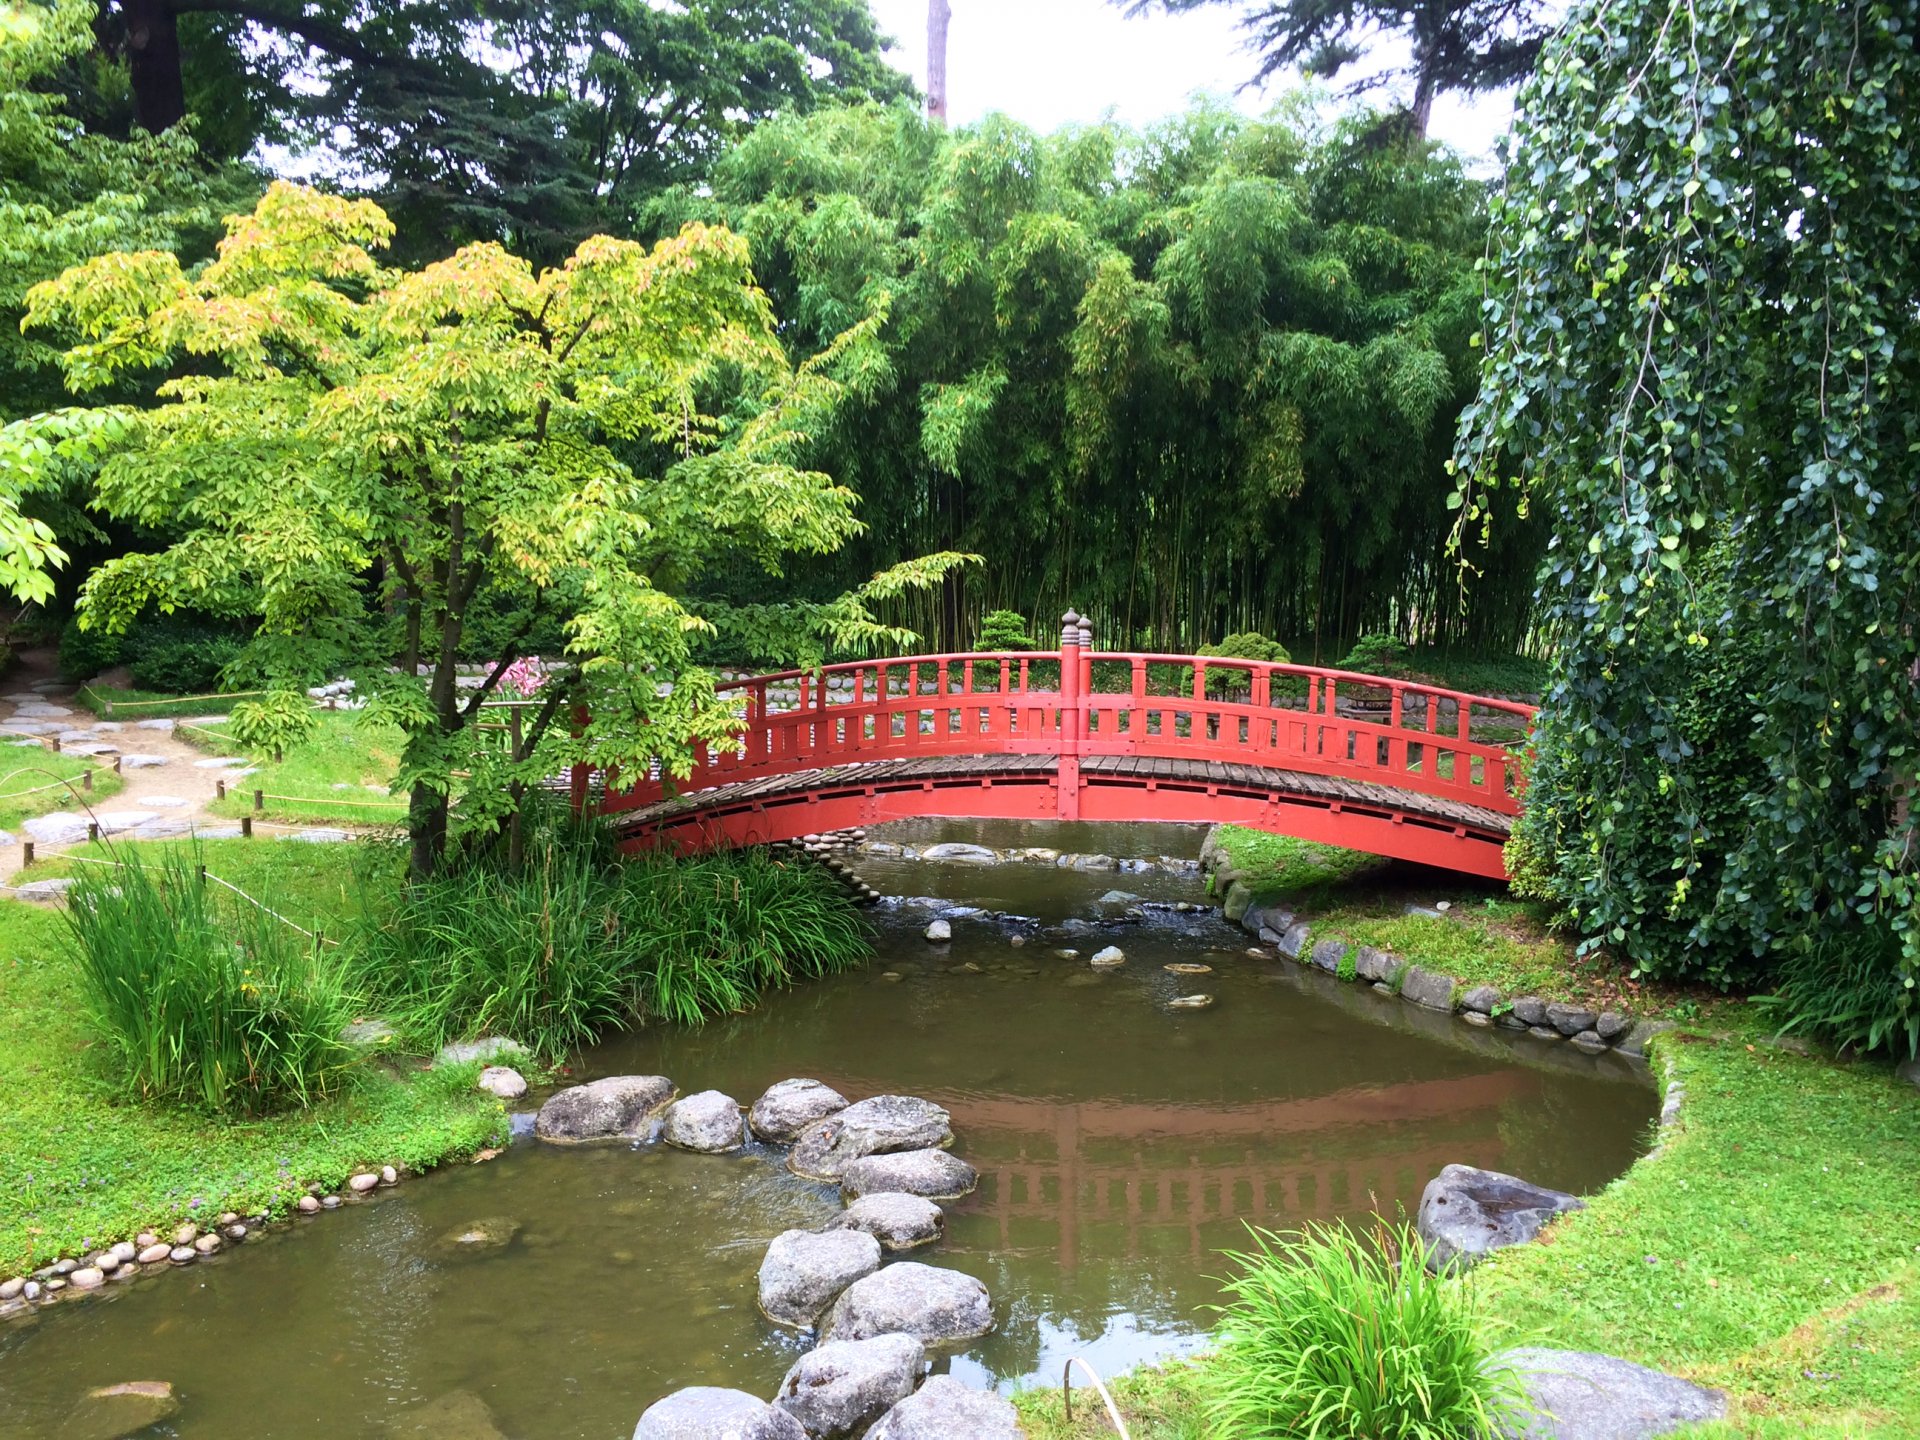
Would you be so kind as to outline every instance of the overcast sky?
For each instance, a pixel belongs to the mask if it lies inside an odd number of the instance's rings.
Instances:
[[[1279,92],[1235,94],[1257,65],[1242,48],[1233,5],[1213,6],[1179,15],[1131,19],[1107,0],[951,0],[953,15],[949,39],[949,105],[951,119],[962,124],[998,109],[1043,131],[1071,122],[1093,122],[1111,108],[1125,122],[1140,124],[1181,109],[1194,92],[1211,91],[1252,112],[1264,109]],[[1465,101],[1448,95],[1436,104],[1430,133],[1473,157],[1486,156],[1511,117],[1511,94]],[[869,0],[883,30],[896,38],[891,60],[925,86],[927,0]]]

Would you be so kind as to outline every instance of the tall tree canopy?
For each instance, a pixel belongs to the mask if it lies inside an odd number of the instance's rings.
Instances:
[[[969,643],[979,615],[1002,607],[1044,616],[1073,605],[1093,614],[1110,640],[1181,649],[1237,630],[1275,633],[1306,653],[1337,656],[1360,629],[1392,629],[1423,641],[1515,644],[1524,630],[1533,563],[1526,526],[1508,525],[1469,613],[1460,611],[1447,552],[1446,461],[1456,415],[1473,391],[1474,259],[1484,243],[1482,193],[1449,157],[1362,144],[1359,126],[1319,135],[1308,124],[1202,109],[1141,134],[1110,125],[1041,137],[1001,117],[950,133],[903,108],[862,107],[774,121],[749,136],[716,170],[712,196],[683,194],[658,208],[669,230],[689,216],[726,221],[748,237],[795,356],[811,354],[886,295],[885,374],[826,434],[823,464],[865,496],[869,529],[819,581],[836,585],[908,554],[959,549],[989,556],[912,622],[946,646]],[[721,592],[734,602],[782,593],[749,576]]]
[[[468,826],[496,819],[509,797],[572,757],[631,768],[655,754],[684,765],[692,743],[730,735],[734,717],[689,653],[700,619],[674,597],[684,583],[724,557],[776,569],[788,555],[830,553],[858,531],[853,493],[801,462],[842,393],[834,372],[860,373],[874,322],[861,322],[803,367],[788,366],[739,236],[696,224],[652,247],[595,236],[559,266],[540,270],[494,243],[475,243],[418,270],[386,271],[376,259],[392,228],[378,207],[277,183],[250,215],[232,217],[215,262],[191,276],[166,252],[113,253],[31,291],[29,321],[72,340],[62,358],[70,384],[84,392],[125,377],[163,375],[155,406],[49,418],[94,440],[100,507],[176,539],[107,561],[87,581],[83,613],[90,624],[123,627],[150,603],[257,619],[258,632],[242,664],[286,685],[359,662],[378,701],[409,733],[400,782],[412,786],[415,867],[431,870],[445,846],[455,791]],[[479,707],[543,620],[559,624],[574,666],[548,690],[520,750],[504,758],[474,729]],[[517,607],[524,621],[490,648],[496,662],[484,687],[464,693],[455,684],[468,624],[488,605]],[[834,612],[840,642],[907,638],[869,623],[856,595]],[[936,557],[882,578],[879,589],[936,578],[953,557]],[[588,704],[594,720],[577,736],[569,729],[573,704]]]
[[[1688,971],[1731,983],[1795,955],[1844,953],[1911,1022],[1919,958],[1912,798],[1920,709],[1914,654],[1920,603],[1920,175],[1914,132],[1920,89],[1913,5],[1892,0],[1768,0],[1767,4],[1594,0],[1572,15],[1523,97],[1505,189],[1495,203],[1483,391],[1461,431],[1462,499],[1469,529],[1515,487],[1552,515],[1554,538],[1542,577],[1543,610],[1563,649],[1546,707],[1519,857],[1537,885],[1570,907],[1588,936],[1617,945],[1649,971]]]
[[[100,32],[107,53],[125,61],[132,118],[148,131],[163,131],[191,114],[201,135],[244,149],[264,139],[305,151],[339,183],[379,198],[395,220],[403,248],[415,235],[450,240],[500,238],[537,259],[557,259],[595,228],[619,227],[635,198],[662,184],[699,177],[724,147],[753,124],[784,108],[808,109],[825,96],[890,98],[908,92],[909,82],[880,58],[882,42],[865,0],[693,0],[666,6],[643,0],[402,0],[375,6],[351,0],[101,0]]]
[[[1511,85],[1528,74],[1550,29],[1545,0],[1115,0],[1136,14],[1156,9],[1179,12],[1226,4],[1240,10],[1248,48],[1259,57],[1253,84],[1297,67],[1330,79],[1367,57],[1367,42],[1387,36],[1406,39],[1412,52],[1405,69],[1388,67],[1369,74],[1354,86],[1356,94],[1399,79],[1411,82],[1406,114],[1415,135],[1425,136],[1436,96],[1451,92],[1475,93]]]

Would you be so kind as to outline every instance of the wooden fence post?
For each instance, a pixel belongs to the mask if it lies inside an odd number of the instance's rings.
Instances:
[[[253,817],[249,814],[241,817],[241,828],[242,838],[253,839]]]

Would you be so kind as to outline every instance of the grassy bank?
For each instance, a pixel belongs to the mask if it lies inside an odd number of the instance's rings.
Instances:
[[[334,1187],[358,1168],[386,1163],[422,1168],[477,1149],[500,1131],[503,1115],[497,1102],[473,1092],[470,1073],[370,1067],[347,1095],[309,1110],[244,1122],[218,1121],[184,1109],[131,1103],[121,1098],[90,1022],[58,912],[17,902],[0,902],[0,1025],[9,1040],[0,1050],[0,1276],[175,1222],[228,1210],[284,1210],[312,1183]],[[257,893],[269,890],[288,917],[304,925],[337,927],[362,892],[346,849],[232,841],[205,845],[208,870]]]
[[[90,803],[110,798],[123,787],[124,781],[111,767],[91,758],[59,753],[39,747],[0,747],[0,801],[0,826],[14,826],[24,819],[53,811],[75,809],[83,800]],[[91,770],[93,774],[91,790],[82,787],[81,777]]]
[[[1920,1434],[1920,1093],[1880,1065],[1782,1049],[1745,999],[1635,984],[1597,960],[1581,964],[1535,913],[1484,887],[1412,868],[1359,865],[1296,842],[1227,830],[1220,841],[1263,899],[1289,897],[1318,933],[1384,947],[1409,960],[1516,993],[1618,1002],[1640,1017],[1673,1020],[1681,1027],[1659,1040],[1653,1062],[1687,1092],[1678,1123],[1659,1150],[1532,1244],[1503,1251],[1469,1277],[1501,1325],[1500,1342],[1598,1350],[1678,1373],[1728,1391],[1730,1418],[1693,1434],[1887,1440]],[[1204,1362],[1123,1377],[1118,1392],[1136,1440],[1193,1440],[1207,1432],[1200,1417]],[[1076,1424],[1064,1423],[1057,1388],[1021,1397],[1032,1432],[1043,1440],[1111,1433],[1105,1421],[1076,1403]],[[1329,885],[1323,876],[1351,863],[1356,878]]]
[[[211,805],[212,812],[232,819],[253,811],[254,790],[264,793],[264,817],[273,820],[361,827],[391,826],[405,822],[407,798],[386,794],[397,769],[405,738],[398,728],[369,719],[359,711],[323,711],[317,713],[318,726],[307,739],[289,748],[280,760],[255,760],[257,771],[236,784],[225,800]],[[200,727],[179,733],[184,740],[217,755],[244,755],[243,749],[217,727]]]

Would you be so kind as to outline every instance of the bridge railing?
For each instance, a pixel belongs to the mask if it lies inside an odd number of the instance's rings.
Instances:
[[[1216,657],[1092,651],[1090,630],[1069,611],[1059,651],[965,653],[858,661],[723,683],[719,692],[734,699],[742,730],[734,743],[698,750],[693,773],[681,781],[652,776],[607,798],[608,809],[626,809],[679,793],[813,768],[869,760],[976,754],[1059,755],[1062,787],[1077,786],[1080,761],[1093,757],[1137,757],[1238,764],[1373,782],[1515,815],[1519,808],[1515,749],[1527,739],[1532,707],[1413,681],[1310,666]]]

